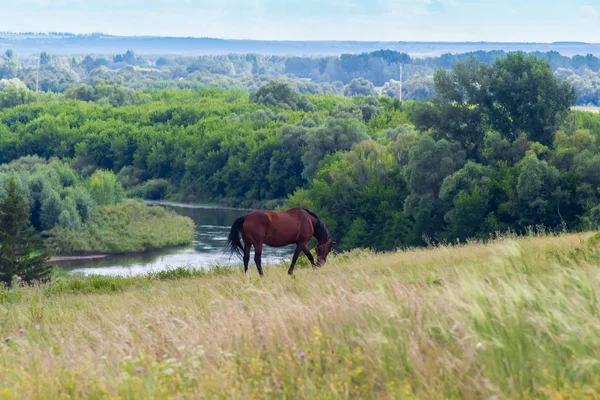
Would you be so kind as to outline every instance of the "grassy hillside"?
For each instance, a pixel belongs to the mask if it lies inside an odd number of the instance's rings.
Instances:
[[[12,338],[0,346],[0,395],[1,399],[48,398],[285,398],[289,399],[398,398],[596,398],[600,393],[600,308],[597,301],[600,288],[600,240],[591,233],[556,237],[503,238],[492,243],[378,254],[357,251],[340,255],[320,270],[298,269],[294,280],[286,275],[286,267],[268,268],[264,280],[259,280],[254,268],[250,282],[245,281],[239,269],[187,274],[178,271],[141,278],[64,277],[52,285],[0,293],[0,334]]]

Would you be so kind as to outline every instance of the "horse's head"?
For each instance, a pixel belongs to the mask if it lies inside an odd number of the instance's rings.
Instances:
[[[317,266],[319,267],[323,266],[326,262],[327,257],[328,255],[331,251],[336,242],[331,239],[331,237],[329,237],[327,241],[325,243],[317,245],[316,247],[317,259]]]

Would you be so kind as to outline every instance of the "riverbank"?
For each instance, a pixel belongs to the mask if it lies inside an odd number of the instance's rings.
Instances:
[[[166,247],[152,248],[148,250],[138,251],[132,251],[119,253],[101,254],[68,255],[60,255],[51,257],[49,261],[51,263],[55,263],[65,261],[76,261],[99,260],[117,256],[133,256],[142,254],[147,251],[158,252],[174,247],[171,246]],[[216,204],[202,203],[197,204],[193,203],[183,203],[167,201],[147,200],[140,200],[149,206],[167,206],[177,208],[204,209],[238,210],[247,211],[251,209],[241,209],[229,207],[223,207]],[[189,244],[189,241],[182,241],[178,246]]]
[[[207,203],[184,203],[172,201],[152,200],[143,200],[147,205],[152,206],[167,206],[183,208],[202,209],[214,209],[242,211],[252,211],[255,209],[249,208],[242,208],[222,206],[217,204]]]
[[[138,200],[126,200],[121,204],[106,206],[100,206],[94,214],[91,222],[75,229],[60,227],[54,228],[48,232],[47,245],[57,257],[89,257],[96,258],[111,254],[136,253],[179,246],[191,243],[194,235],[194,224],[191,219],[160,207],[150,207]]]
[[[93,260],[102,259],[108,257],[108,255],[106,254],[101,254],[99,255],[77,256],[55,256],[50,258],[49,261],[51,263],[63,261],[87,260]]]
[[[0,333],[7,341],[0,344],[0,396],[4,399],[55,398],[67,393],[72,398],[293,398],[297,399],[380,398],[596,398],[600,395],[599,348],[600,307],[596,300],[600,294],[600,251],[591,234],[550,237],[504,238],[491,243],[380,254],[358,251],[338,255],[320,269],[298,267],[294,280],[287,275],[287,265],[266,269],[263,280],[252,269],[249,281],[244,280],[241,269],[217,268],[211,271],[174,270],[135,278],[67,276],[47,285],[0,292],[0,315],[8,315],[6,329]]]

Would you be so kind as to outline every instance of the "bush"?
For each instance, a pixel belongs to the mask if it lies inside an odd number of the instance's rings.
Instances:
[[[170,189],[169,181],[162,179],[153,179],[129,191],[128,194],[129,197],[137,197],[149,200],[161,200],[167,197]]]
[[[188,244],[193,239],[194,229],[194,224],[192,220],[157,206],[150,207],[138,200],[127,200],[119,205],[100,206],[90,222],[77,229],[70,229],[58,226],[48,232],[48,245],[55,253],[60,255],[109,253],[113,254],[144,251]]]

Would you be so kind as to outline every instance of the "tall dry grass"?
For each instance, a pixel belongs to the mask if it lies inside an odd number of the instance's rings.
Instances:
[[[6,293],[0,309],[0,328],[8,310],[4,336],[12,336],[11,342],[0,345],[0,399],[110,398],[143,399],[184,398],[389,399],[598,398],[600,390],[600,285],[598,240],[587,234],[553,237],[505,238],[486,245],[481,244],[380,254],[358,251],[338,256],[320,270],[298,269],[295,280],[287,276],[285,267],[269,268],[261,281],[254,270],[249,283],[238,270],[165,281],[139,279],[139,284],[124,286],[113,293],[83,294],[48,287],[26,288]]]

